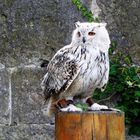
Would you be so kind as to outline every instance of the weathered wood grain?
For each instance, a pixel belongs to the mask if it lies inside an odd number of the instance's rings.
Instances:
[[[56,133],[55,140],[125,140],[125,132],[124,117],[124,113],[122,112],[106,111],[102,111],[96,112],[98,111],[94,112],[84,112],[80,113],[74,112],[67,112],[69,113],[63,112],[58,112],[55,117],[56,123],[55,129]]]

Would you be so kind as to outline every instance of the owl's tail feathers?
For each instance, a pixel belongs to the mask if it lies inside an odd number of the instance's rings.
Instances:
[[[49,98],[47,109],[47,115],[50,117],[54,115],[55,115],[55,114],[57,111],[58,110],[55,103],[56,103],[58,99],[56,97],[52,96]]]
[[[46,85],[43,91],[44,98],[45,100],[44,104],[47,104],[47,116],[51,117],[52,116],[57,112],[58,108],[57,109],[56,104],[58,100],[58,96],[54,95],[51,94],[55,92],[54,91],[47,88],[47,87]]]

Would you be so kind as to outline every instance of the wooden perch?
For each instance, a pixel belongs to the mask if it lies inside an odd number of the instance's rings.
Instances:
[[[95,111],[93,112],[84,112],[80,113],[74,112],[58,112],[55,117],[56,124],[55,129],[56,134],[55,136],[55,140],[125,140],[125,131],[124,118],[124,114],[123,112],[107,111]]]

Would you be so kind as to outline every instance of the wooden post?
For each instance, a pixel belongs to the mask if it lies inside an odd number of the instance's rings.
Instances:
[[[58,112],[55,117],[56,124],[55,127],[55,140],[125,140],[125,131],[124,118],[124,114],[123,112],[105,111],[95,111],[93,112],[84,112],[80,113],[74,112]]]

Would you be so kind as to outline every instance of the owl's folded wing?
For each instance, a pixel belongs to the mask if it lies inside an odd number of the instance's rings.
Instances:
[[[109,55],[105,54],[100,56],[101,58],[101,60],[99,64],[98,65],[99,71],[101,75],[101,79],[99,83],[98,88],[100,88],[102,92],[103,91],[104,91],[106,87],[109,77],[109,61],[108,56]],[[99,53],[102,54],[104,53]]]
[[[58,54],[54,56],[54,57],[50,62],[48,65],[47,70],[47,72],[45,76],[44,77],[43,83],[44,85],[44,93],[46,100],[52,96],[57,96],[62,92],[63,92],[68,89],[68,88],[72,83],[79,73],[80,70],[79,69],[78,63],[76,61],[73,57],[68,55],[69,54],[58,53]]]

